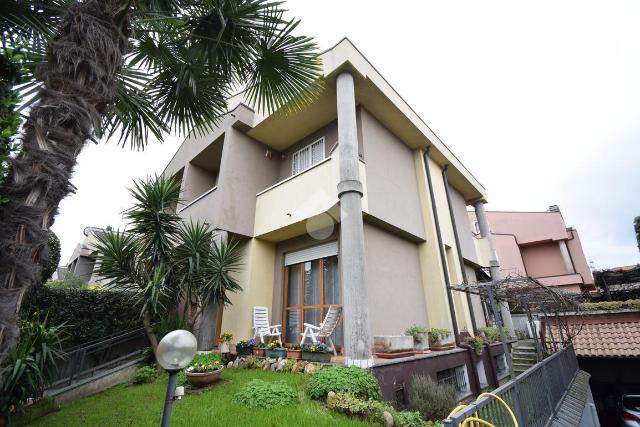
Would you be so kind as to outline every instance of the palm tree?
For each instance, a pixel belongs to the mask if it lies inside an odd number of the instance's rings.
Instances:
[[[78,155],[85,143],[98,137],[118,136],[121,144],[129,142],[133,148],[142,149],[151,135],[159,139],[168,132],[206,131],[226,112],[226,97],[235,90],[244,90],[247,99],[257,108],[269,112],[282,107],[286,110],[302,108],[318,93],[321,64],[312,38],[292,35],[299,21],[284,18],[281,2],[260,0],[5,0],[0,21],[0,33],[7,44],[27,42],[30,55],[30,83],[24,86],[29,113],[23,128],[21,153],[11,161],[8,175],[0,195],[9,201],[0,207],[0,338],[0,353],[17,338],[16,314],[22,293],[39,279],[39,259],[60,201],[73,190],[70,179]]]
[[[155,354],[158,342],[152,327],[152,320],[162,318],[177,311],[179,301],[184,303],[183,318],[188,327],[193,330],[205,307],[231,304],[227,293],[242,290],[233,275],[240,270],[241,250],[237,243],[217,240],[208,225],[201,223],[183,223],[178,215],[170,208],[179,202],[180,182],[167,177],[158,177],[142,182],[136,182],[130,192],[136,203],[123,213],[130,226],[126,231],[105,231],[97,234],[96,255],[97,274],[108,281],[109,286],[127,292],[139,302],[145,330]]]

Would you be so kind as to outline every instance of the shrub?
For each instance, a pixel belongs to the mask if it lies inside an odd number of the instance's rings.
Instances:
[[[455,389],[450,385],[442,385],[438,384],[429,377],[416,375],[412,379],[412,393],[410,397],[411,406],[419,412],[425,420],[436,421],[444,419],[457,404]]]
[[[254,379],[241,388],[234,396],[234,402],[253,408],[270,408],[278,406],[284,406],[297,401],[297,394],[293,388],[283,382],[270,382]]]
[[[138,369],[134,374],[131,380],[131,384],[137,385],[140,384],[148,384],[154,382],[158,377],[158,371],[154,367],[150,366],[145,366]]]
[[[188,384],[186,373],[184,370],[182,370],[178,372],[176,379],[176,385],[179,386],[183,386],[187,384]]]
[[[8,357],[4,364],[0,369],[0,414],[10,419],[12,412],[21,411],[27,398],[36,398],[42,396],[43,388],[54,378],[58,362],[64,358],[62,347],[65,331],[64,326],[49,326],[47,316],[42,321],[38,314],[30,320],[22,322],[19,341]]]
[[[390,405],[384,402],[372,399],[364,400],[356,397],[349,393],[337,393],[335,399],[331,404],[330,408],[350,416],[354,416],[379,424],[384,424],[385,421],[383,415],[385,411],[390,413],[394,420],[394,425],[401,427],[423,427],[425,423],[418,412],[403,412],[397,411]]]
[[[380,393],[378,383],[372,373],[365,369],[352,366],[352,367],[333,366],[326,369],[321,370],[312,375],[306,386],[307,392],[312,399],[321,399],[325,397],[329,391],[350,393],[356,397],[363,398],[380,399]]]
[[[62,280],[54,280],[48,281],[44,284],[49,288],[54,289],[86,289],[88,285],[82,278],[72,273],[67,273]]]
[[[591,303],[581,303],[580,306],[581,310],[590,311],[604,310],[609,311],[614,310],[631,309],[640,310],[640,299],[631,299],[624,301],[606,301]]]
[[[395,413],[391,413],[394,419],[394,425],[401,427],[431,427],[432,423],[425,423],[421,415],[418,411],[396,411]],[[435,427],[435,424],[432,425]]]
[[[48,313],[48,324],[52,326],[66,325],[67,337],[64,342],[64,347],[68,348],[104,338],[141,326],[140,309],[130,295],[123,292],[104,290],[53,289],[46,287],[34,288],[26,294],[22,305],[21,316],[23,320],[28,318],[35,312]]]

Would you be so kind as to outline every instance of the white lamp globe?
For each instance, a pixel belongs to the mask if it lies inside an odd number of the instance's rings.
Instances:
[[[191,332],[184,330],[176,330],[165,335],[158,345],[156,355],[158,363],[166,370],[179,370],[184,368],[191,362],[197,351],[197,341],[195,337]]]

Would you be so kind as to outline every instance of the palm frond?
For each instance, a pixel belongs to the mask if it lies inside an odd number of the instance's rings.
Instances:
[[[250,64],[245,76],[248,101],[258,109],[271,113],[282,107],[288,112],[304,108],[316,99],[323,87],[321,76],[322,66],[315,42],[309,37],[292,35],[300,21],[290,21],[283,24],[280,18],[276,17],[265,22],[265,28],[257,45],[252,47],[252,55],[254,59]]]
[[[205,279],[201,291],[202,298],[204,305],[213,302],[222,305],[231,305],[231,301],[226,293],[231,292],[243,291],[235,276],[241,269],[243,252],[241,247],[238,242],[232,241],[218,241],[214,239],[211,246],[211,252],[203,272]]]
[[[140,251],[140,246],[134,235],[119,231],[106,231],[94,234],[97,241],[94,246],[95,252],[95,262],[97,274],[105,279],[110,287],[138,291],[141,280],[141,275],[138,263],[138,255]]]
[[[145,262],[150,267],[169,260],[174,246],[175,236],[181,219],[175,212],[175,207],[180,199],[180,182],[172,177],[157,176],[143,181],[134,181],[134,186],[129,191],[134,200],[133,206],[125,211],[124,215],[130,224],[130,232],[137,236]]]

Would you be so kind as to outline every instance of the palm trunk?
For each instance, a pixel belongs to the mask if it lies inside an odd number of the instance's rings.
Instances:
[[[207,351],[213,349],[214,343],[214,339],[217,323],[219,304],[213,301],[205,305],[200,316],[200,323],[198,328],[197,341],[199,351]]]
[[[37,69],[37,76],[43,83],[39,101],[32,107],[24,128],[21,154],[11,162],[8,176],[2,188],[2,193],[9,201],[0,207],[0,340],[0,363],[18,337],[17,315],[22,294],[40,279],[39,255],[47,243],[48,232],[61,200],[74,190],[70,179],[78,154],[111,104],[118,84],[117,75],[122,66],[129,32],[129,0],[86,0],[71,6],[56,35],[49,44],[46,61]]]

